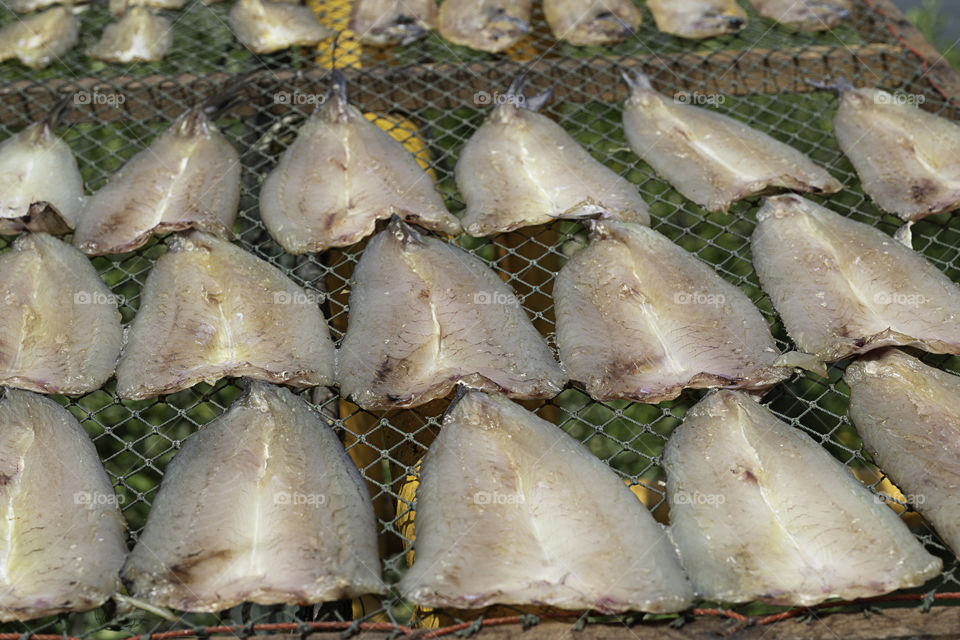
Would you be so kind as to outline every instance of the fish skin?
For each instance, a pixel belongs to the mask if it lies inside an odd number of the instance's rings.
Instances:
[[[142,291],[139,311],[131,324],[117,370],[117,395],[127,399],[141,399],[176,392],[202,381],[214,381],[225,376],[245,376],[298,387],[329,385],[333,378],[334,348],[324,316],[309,294],[272,265],[226,241],[195,230],[172,240],[166,253],[157,260]]]
[[[713,269],[657,232],[646,227],[611,221],[596,222],[589,246],[573,255],[558,273],[554,289],[557,339],[561,361],[572,379],[582,383],[592,398],[603,401],[621,399],[653,403],[676,398],[684,388],[728,387],[760,390],[788,378],[793,370],[773,364],[781,356],[764,318],[743,292],[716,274]],[[696,304],[695,295],[714,296],[715,303]]]
[[[0,384],[39,392],[72,395],[86,394],[100,388],[114,373],[122,341],[121,319],[114,297],[87,258],[71,246],[47,234],[30,232],[17,239],[11,251],[0,256]]]
[[[87,51],[88,56],[111,63],[153,62],[162,60],[173,44],[173,28],[171,22],[148,7],[136,6],[129,9],[120,20],[105,27],[100,40]]]
[[[586,46],[607,44],[619,42],[633,35],[643,20],[643,14],[631,0],[544,0],[543,7],[544,14],[555,38],[565,40],[576,46]]]
[[[951,548],[960,550],[960,515],[957,511],[957,489],[960,483],[960,378],[927,365],[897,349],[885,349],[872,352],[857,359],[847,367],[843,380],[851,387],[849,416],[877,464],[904,493],[922,498],[911,503],[934,527]]]
[[[780,421],[774,414],[742,392],[719,391],[709,395],[687,412],[683,424],[673,432],[664,450],[663,462],[667,475],[667,495],[671,512],[671,534],[699,598],[713,602],[744,602],[757,600],[776,605],[811,606],[833,597],[848,599],[874,596],[922,584],[939,574],[943,562],[927,552],[900,518],[855,478],[852,472],[805,433]]]
[[[531,0],[444,0],[439,9],[438,16],[438,28],[440,35],[451,43],[491,53],[501,52],[520,41],[530,30],[532,4]]]
[[[318,22],[310,7],[266,0],[237,0],[228,14],[229,26],[240,43],[255,53],[262,54],[275,52],[296,46],[312,46],[335,34],[332,30]]]
[[[353,4],[348,28],[356,34],[362,42],[382,46],[401,44],[408,44],[428,34],[437,24],[437,6],[435,0],[356,0]]]
[[[622,219],[649,225],[648,207],[635,186],[599,162],[556,122],[536,111],[549,94],[528,99],[522,95],[522,75],[461,150],[455,169],[456,183],[467,205],[461,221],[465,232],[476,237],[511,231],[520,227],[543,224],[559,218],[603,217]]]
[[[343,77],[338,72],[334,77],[334,86],[324,103],[304,124],[293,143],[282,155],[277,166],[265,179],[260,194],[261,217],[269,233],[287,252],[295,255],[355,244],[374,232],[377,221],[395,214],[437,232],[454,235],[460,232],[460,223],[447,209],[431,178],[405,148],[348,102]]]
[[[0,234],[18,234],[22,231],[46,232],[55,235],[67,233],[74,228],[84,202],[83,181],[70,146],[53,132],[59,113],[50,117],[31,125],[0,143]]]
[[[761,16],[801,30],[810,31],[827,31],[835,28],[850,17],[852,8],[851,3],[847,0],[750,0],[753,9]]]
[[[846,87],[841,90],[840,104],[834,120],[834,132],[839,146],[850,160],[862,182],[863,189],[880,208],[910,222],[960,207],[960,125],[908,104],[903,104],[887,92],[871,89]]]
[[[386,591],[380,575],[377,541],[378,530],[367,486],[325,419],[289,390],[250,380],[248,391],[221,416],[188,438],[167,467],[144,530],[123,568],[123,579],[132,595],[157,605],[191,612],[215,612],[246,602],[261,604],[310,604]]]
[[[550,398],[560,393],[567,379],[546,342],[530,321],[513,292],[486,263],[459,248],[420,233],[395,217],[386,229],[370,240],[354,272],[349,304],[350,314],[348,329],[338,353],[338,380],[342,394],[366,409],[413,407],[447,395],[458,381],[472,388],[503,392],[515,398]]]
[[[849,219],[793,194],[769,198],[757,214],[757,224],[750,243],[758,279],[781,317],[790,336],[799,349],[829,362],[884,346],[911,346],[935,353],[960,353],[960,288],[923,257],[877,229]]]
[[[64,54],[75,45],[78,39],[80,22],[78,17],[68,7],[55,6],[44,11],[10,23],[0,29],[0,62],[14,58],[18,59],[22,64],[33,69],[43,69]]]
[[[583,445],[557,427],[500,396],[469,391],[450,412],[422,464],[421,481],[417,491],[415,561],[397,586],[403,597],[421,606],[475,609],[492,604],[532,604],[615,613],[636,609],[655,613],[680,611],[690,606],[693,593],[666,532],[618,476]]]
[[[73,245],[88,255],[116,254],[131,251],[145,245],[153,235],[194,228],[229,239],[238,210],[241,168],[239,154],[200,107],[189,111],[177,119],[147,147],[136,154],[99,190],[87,199],[73,238]]]
[[[744,198],[777,191],[807,191],[815,193],[834,193],[842,188],[842,184],[798,150],[731,117],[679,101],[656,92],[645,75],[638,73],[624,76],[630,88],[630,95],[624,105],[623,124],[628,142],[633,151],[684,196],[709,211],[727,211],[732,204]]]
[[[23,621],[68,612],[86,611],[99,606],[120,589],[119,571],[126,555],[125,524],[112,486],[89,437],[73,415],[54,401],[29,392],[7,389],[0,403],[0,504],[5,516],[0,522],[0,622]]]
[[[668,34],[689,39],[700,39],[734,33],[743,29],[746,25],[748,17],[745,11],[733,0],[647,0],[646,4],[653,16],[659,31]]]

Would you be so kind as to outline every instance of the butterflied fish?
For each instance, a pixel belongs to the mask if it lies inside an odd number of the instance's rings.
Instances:
[[[842,188],[842,184],[799,151],[733,118],[662,95],[653,89],[647,76],[640,73],[631,75],[624,73],[631,92],[623,110],[623,123],[628,141],[634,152],[683,195],[710,211],[726,211],[735,201],[760,194],[779,191],[834,193]]]
[[[9,23],[0,30],[0,62],[15,58],[28,67],[35,69],[42,69],[57,60],[77,43],[79,31],[79,19],[69,7],[56,6],[40,13]]]
[[[843,217],[797,195],[770,197],[758,213],[751,246],[754,264],[760,281],[798,348],[828,362],[883,346],[912,346],[936,353],[960,353],[960,290],[949,278],[921,256],[875,228]]]
[[[261,218],[270,233],[288,253],[299,254],[354,244],[374,232],[377,221],[395,214],[438,232],[456,234],[460,229],[459,222],[448,211],[432,180],[405,148],[348,102],[344,78],[338,70],[333,75],[333,87],[323,104],[302,127],[296,139],[281,157],[278,165],[265,180],[260,195]]]
[[[408,44],[424,36],[436,27],[437,19],[437,6],[435,0],[356,0],[352,6],[349,27],[363,42],[381,46],[397,44]]]
[[[834,122],[835,135],[838,143],[855,168],[865,191],[880,208],[909,221],[960,208],[960,125],[908,104],[902,97],[878,90],[865,88],[856,89],[841,79],[837,86],[840,92],[840,103]]]
[[[759,600],[773,604],[809,606],[834,597],[849,599],[874,596],[903,588],[919,586],[940,573],[942,561],[928,553],[896,514],[859,482],[850,471],[807,434],[780,421],[774,414],[742,392],[720,391],[708,396],[687,412],[683,424],[674,431],[664,450],[663,462],[667,475],[667,496],[670,505],[671,533],[698,597],[712,602],[742,602]]]
[[[170,21],[148,8],[140,6],[129,8],[120,20],[105,27],[100,40],[87,51],[88,56],[107,62],[118,63],[160,61],[173,44],[173,27]]]
[[[528,0],[443,0],[438,12],[438,30],[443,37],[452,43],[491,53],[503,51],[516,43],[529,32],[532,2]]]
[[[4,513],[0,530],[0,621],[20,621],[67,612],[86,611],[98,607],[120,589],[119,571],[126,555],[124,520],[118,507],[118,499],[88,435],[71,413],[53,401],[29,392],[6,390],[0,402],[0,503]]]
[[[45,232],[57,235],[69,232],[75,225],[83,203],[83,182],[74,156],[68,144],[55,135],[54,131],[66,106],[64,102],[42,121],[32,124],[4,141],[0,146],[0,234],[17,234],[24,230]]]
[[[140,308],[129,330],[117,372],[117,393],[124,398],[140,399],[182,390],[202,381],[214,381],[225,376],[244,376],[301,387],[331,384],[333,375],[334,349],[326,322],[313,296],[298,286],[274,266],[222,239],[196,231],[170,240],[168,252],[158,259],[143,288]]]
[[[73,238],[73,245],[89,255],[115,254],[133,250],[145,244],[152,235],[195,228],[227,238],[232,237],[232,227],[238,211],[241,167],[238,153],[207,115],[208,104],[186,112],[145,149],[136,154],[99,190],[87,199]]]
[[[665,530],[611,469],[561,429],[503,398],[470,391],[445,418],[443,427],[424,459],[416,506],[415,562],[398,585],[402,595],[418,605],[434,607],[478,608],[494,604],[534,604],[612,613],[634,610],[671,613],[690,606],[693,593]]]
[[[424,235],[395,217],[384,231],[375,236],[368,244],[354,272],[349,304],[350,310],[349,326],[338,353],[338,378],[342,394],[365,408],[413,407],[446,395],[458,381],[474,388],[504,392],[516,398],[545,398],[557,395],[567,380],[545,341],[531,323],[513,291],[481,259],[438,239]]]
[[[314,13],[309,7],[266,0],[237,0],[228,16],[229,25],[240,43],[255,53],[266,54],[296,46],[312,46],[333,35],[333,31],[319,23]]]
[[[105,285],[88,259],[73,247],[47,234],[25,234],[17,239],[11,251],[0,256],[0,384],[46,393],[85,394],[98,389],[113,375],[120,349],[122,333],[116,298]]]
[[[653,16],[659,31],[668,34],[690,39],[700,39],[734,33],[744,28],[747,22],[747,13],[735,0],[647,0],[646,4]]]
[[[643,14],[631,0],[544,0],[543,7],[545,17],[555,37],[559,40],[566,40],[574,45],[580,46],[599,45],[619,42],[634,34],[636,29],[642,22]]]
[[[810,31],[822,31],[834,29],[851,16],[851,3],[847,0],[750,0],[750,4],[759,15],[798,29]]]
[[[144,530],[123,568],[123,579],[134,596],[164,607],[197,612],[215,612],[245,602],[264,604],[310,604],[386,591],[380,577],[376,523],[368,491],[359,473],[326,421],[302,400],[285,389],[252,381],[246,394],[223,415],[187,439],[167,468]]]
[[[601,217],[623,219],[650,224],[647,206],[635,186],[596,160],[556,122],[537,112],[550,97],[550,91],[528,99],[523,94],[523,74],[513,83],[502,101],[491,113],[462,149],[455,170],[456,182],[467,206],[462,218],[463,227],[469,235],[483,236],[547,222],[559,218]]]
[[[597,400],[628,399],[654,403],[677,397],[684,388],[723,387],[757,389],[768,387],[790,376],[792,370],[774,365],[780,355],[764,318],[740,289],[721,278],[709,267],[659,233],[643,226],[606,221],[595,223],[589,246],[575,254],[561,269],[554,288],[557,337],[561,360],[572,380],[582,382],[590,395]]]
[[[955,550],[960,549],[960,513],[956,510],[960,480],[960,377],[933,368],[895,348],[872,352],[856,360],[845,370],[844,379],[850,387],[850,404],[849,415],[874,459],[881,468],[911,500],[911,504],[932,523],[941,537]]]

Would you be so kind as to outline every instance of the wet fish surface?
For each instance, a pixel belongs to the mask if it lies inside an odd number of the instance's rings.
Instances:
[[[631,92],[623,110],[623,127],[632,150],[683,195],[709,211],[726,211],[733,203],[745,198],[775,191],[793,191],[819,193],[834,193],[842,188],[842,184],[798,150],[733,118],[662,95],[653,89],[647,76],[640,73],[624,73]]]
[[[784,322],[787,332],[799,349],[829,362],[884,346],[910,346],[936,353],[960,353],[960,290],[948,277],[923,257],[874,227],[847,218],[794,194],[768,198],[757,215],[757,225],[750,242],[758,279]]]
[[[0,562],[0,620],[5,622],[26,620],[68,612],[86,611],[99,606],[120,589],[119,571],[126,555],[125,526],[113,488],[88,435],[71,413],[53,401],[29,392],[7,389],[0,400],[0,471],[3,481],[0,491],[0,500],[5,516],[0,523],[2,558]]]
[[[90,57],[111,63],[154,62],[162,60],[173,44],[173,26],[168,20],[147,7],[136,6],[127,10],[120,20],[105,27],[100,40],[86,52]]]
[[[320,23],[311,9],[306,6],[263,0],[237,0],[228,15],[229,26],[240,43],[255,53],[270,53],[296,46],[314,46],[322,40],[332,36],[334,32]]]
[[[222,239],[195,230],[170,241],[168,251],[158,259],[142,290],[140,308],[129,330],[117,371],[117,393],[121,398],[140,399],[176,392],[202,381],[213,382],[224,376],[244,376],[301,387],[331,384],[333,376],[334,350],[328,327],[315,297],[300,287],[274,266]]]
[[[900,518],[853,476],[852,472],[804,432],[780,421],[774,414],[742,392],[717,391],[690,409],[666,445],[663,457],[671,515],[671,534],[699,598],[713,602],[744,602],[757,600],[776,605],[811,606],[833,597],[848,599],[875,596],[903,588],[920,586],[939,574],[943,562],[926,551]]]
[[[646,4],[653,16],[658,29],[664,33],[688,39],[701,39],[735,33],[743,29],[746,25],[748,17],[745,11],[733,0],[647,0]]]
[[[0,256],[0,384],[45,393],[76,395],[88,393],[98,389],[113,375],[121,345],[122,333],[116,298],[100,278],[95,268],[84,255],[69,245],[47,234],[31,233],[17,238],[11,251]]]
[[[374,232],[377,220],[397,215],[438,232],[457,235],[461,225],[448,211],[430,176],[421,168],[410,152],[348,102],[343,76],[338,70],[333,77],[334,86],[321,107],[309,118],[290,147],[283,153],[277,166],[264,181],[260,196],[261,217],[268,231],[288,253],[299,254],[354,244]]]
[[[72,244],[88,255],[116,254],[134,250],[146,244],[153,235],[194,228],[230,239],[239,204],[241,167],[238,152],[213,123],[202,106],[187,112],[176,120],[147,147],[136,154],[100,189],[87,199]]]
[[[599,162],[557,123],[538,111],[549,98],[549,92],[527,99],[523,94],[524,75],[520,75],[462,150],[455,168],[456,183],[467,205],[461,221],[466,232],[473,236],[484,236],[549,222],[558,218],[599,217],[621,219],[649,224],[648,208],[635,186]]]
[[[69,7],[55,6],[44,11],[10,23],[0,29],[0,62],[15,58],[31,69],[43,69],[52,62],[57,61],[78,42],[80,20]]]
[[[353,5],[350,18],[349,27],[363,42],[380,46],[400,44],[409,44],[426,35],[437,26],[437,6],[435,0],[356,0]]]
[[[567,379],[548,345],[522,309],[514,292],[484,262],[461,249],[424,234],[395,218],[384,231],[375,236],[368,244],[354,272],[349,304],[350,314],[348,329],[338,352],[338,379],[342,394],[364,408],[414,407],[447,395],[458,381],[472,388],[504,392],[515,398],[548,398],[559,394]]]
[[[742,291],[716,274],[712,269],[656,231],[642,226],[603,220],[595,224],[589,246],[573,255],[557,276],[554,292],[557,338],[561,361],[572,379],[581,382],[594,400],[626,399],[653,403],[676,398],[684,388],[726,387],[752,389],[766,388],[791,376],[791,369],[774,365],[780,355],[765,319]]]
[[[495,604],[534,604],[612,613],[627,611],[672,612],[690,607],[693,592],[664,529],[614,471],[561,429],[500,396],[469,391],[452,410],[423,461],[421,482],[417,491],[415,561],[397,587],[404,598],[422,606],[473,609]]]
[[[164,607],[195,612],[215,612],[246,602],[261,604],[310,604],[386,591],[381,579],[377,545],[377,525],[367,487],[328,423],[302,400],[285,389],[250,380],[248,391],[227,412],[188,438],[166,469],[144,530],[123,568],[123,579],[134,596]]]
[[[54,133],[67,103],[63,103],[45,119],[29,126],[0,143],[0,234],[17,234],[23,231],[45,232],[55,235],[67,233],[75,226],[82,207],[84,198],[82,178],[72,151],[68,144]]]
[[[555,38],[567,41],[576,46],[586,46],[607,44],[619,42],[635,34],[637,27],[642,23],[643,15],[639,8],[630,0],[544,0],[543,9],[547,21]]]
[[[761,16],[801,30],[812,31],[824,31],[836,28],[844,21],[850,18],[852,7],[849,0],[750,0],[753,9]]]
[[[834,122],[834,129],[837,142],[856,170],[864,190],[878,207],[908,221],[960,208],[960,124],[922,110],[898,96],[879,90],[853,87],[843,81],[839,81],[840,103]]]
[[[960,483],[960,378],[930,366],[897,349],[884,349],[862,356],[847,367],[843,380],[850,386],[850,417],[875,461],[908,498],[912,498],[911,503],[934,527],[951,548],[960,550],[960,515],[956,508]]]
[[[503,51],[520,41],[530,30],[532,2],[528,0],[443,0],[438,11],[438,28],[440,35],[450,42],[454,44],[492,53]]]

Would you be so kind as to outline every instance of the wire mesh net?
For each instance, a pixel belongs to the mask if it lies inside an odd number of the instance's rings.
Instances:
[[[464,209],[452,175],[460,148],[482,121],[491,101],[523,66],[530,70],[530,91],[554,87],[555,97],[545,110],[599,160],[634,183],[650,206],[654,228],[699,257],[747,293],[766,317],[782,350],[789,341],[754,273],[748,244],[758,200],[740,202],[727,213],[709,213],[688,202],[628,150],[619,119],[625,91],[617,66],[641,66],[661,90],[699,95],[713,107],[809,154],[845,184],[845,190],[829,199],[829,208],[892,233],[900,223],[871,204],[832,136],[833,96],[804,87],[803,79],[845,75],[857,85],[877,86],[924,96],[924,108],[956,118],[959,113],[924,76],[922,61],[899,45],[891,21],[869,3],[858,3],[852,19],[835,31],[815,34],[792,31],[751,14],[748,28],[736,35],[692,43],[658,33],[648,12],[636,38],[608,47],[578,48],[556,42],[536,9],[533,34],[505,54],[490,55],[447,44],[436,33],[419,42],[384,50],[359,46],[349,33],[340,34],[335,62],[346,68],[351,101],[407,146],[432,172],[453,213]],[[299,284],[324,296],[322,305],[336,340],[346,332],[351,274],[366,243],[309,256],[288,256],[267,234],[258,216],[258,187],[313,105],[290,96],[324,94],[331,57],[329,45],[266,56],[252,55],[234,40],[225,20],[228,6],[195,1],[168,15],[174,23],[175,46],[164,62],[124,67],[93,62],[82,54],[109,19],[105,6],[94,4],[84,11],[81,44],[46,70],[35,72],[9,62],[0,67],[0,126],[4,137],[44,115],[60,95],[80,90],[84,96],[60,131],[77,156],[89,192],[95,189],[178,115],[246,71],[264,65],[271,70],[251,80],[243,103],[224,114],[218,124],[242,155],[243,188],[236,232],[240,246],[280,267]],[[142,402],[119,400],[112,380],[100,391],[78,398],[58,397],[90,432],[122,503],[133,544],[143,527],[165,467],[185,439],[224,411],[240,392],[239,381],[228,379]],[[381,554],[386,577],[393,581],[405,571],[413,497],[410,475],[438,431],[444,400],[409,411],[365,412],[333,392],[317,405],[331,420],[369,484],[381,530]],[[552,401],[523,403],[579,440],[626,479],[661,521],[667,517],[660,457],[667,436],[704,392],[687,390],[677,400],[656,405],[593,401],[579,389],[569,388]],[[109,638],[227,622],[377,621],[397,625],[426,626],[472,619],[484,612],[425,612],[392,595],[301,608],[244,605],[215,615],[185,615],[176,624],[141,611],[119,611],[112,603],[92,612],[5,625],[7,631]],[[886,493],[925,545],[945,560],[945,571],[931,586],[940,591],[958,590],[956,563],[950,551],[908,505],[895,504],[900,495],[872,463],[847,417],[848,391],[835,364],[826,379],[805,373],[777,387],[766,397],[773,411],[813,436],[877,492]],[[551,294],[554,274],[586,236],[581,224],[558,222],[485,239],[451,239],[485,260],[514,288],[538,329],[553,343],[554,318]],[[162,237],[133,253],[95,258],[94,264],[120,301],[124,322],[135,316],[144,279],[165,247]],[[956,281],[960,279],[960,216],[939,215],[914,226],[914,246]],[[326,0],[313,7],[330,26],[344,28],[349,6]],[[925,361],[960,374],[960,358],[926,355]],[[6,250],[13,238],[0,238],[0,250]],[[17,19],[4,11],[0,23]]]

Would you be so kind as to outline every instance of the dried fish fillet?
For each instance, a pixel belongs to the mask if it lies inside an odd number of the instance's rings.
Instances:
[[[470,391],[445,418],[443,427],[422,463],[422,480],[417,490],[415,561],[398,585],[402,595],[418,605],[434,607],[480,608],[491,604],[535,604],[613,613],[634,610],[669,613],[689,607],[693,593],[665,530],[611,469],[561,429],[501,397]]]
[[[312,46],[333,35],[333,31],[318,22],[310,7],[266,0],[237,0],[228,15],[229,25],[240,43],[255,53],[266,54],[296,46]]]
[[[83,203],[83,184],[76,160],[69,146],[53,132],[67,104],[63,103],[45,119],[29,126],[0,144],[0,234],[16,234],[26,230],[49,233],[57,235],[69,232],[75,225]]]
[[[933,524],[940,536],[954,549],[960,549],[960,515],[956,508],[960,483],[960,377],[935,369],[896,349],[886,349],[873,352],[854,361],[846,370],[844,379],[850,387],[850,416],[873,458],[907,496],[918,511]]]
[[[384,592],[377,549],[377,526],[366,484],[326,421],[298,397],[284,389],[251,380],[248,392],[223,415],[187,439],[166,470],[145,528],[123,568],[123,577],[132,594],[154,604],[185,611],[214,612],[245,602],[264,604],[307,604]]]
[[[413,407],[447,395],[458,381],[477,389],[503,392],[515,398],[545,398],[557,395],[567,380],[546,343],[529,320],[512,290],[482,261],[459,248],[420,233],[396,218],[369,242],[353,274],[348,329],[338,353],[338,378],[342,394],[365,408]]]
[[[836,28],[845,20],[850,17],[852,8],[849,0],[750,0],[753,9],[761,16],[801,30],[812,31],[824,31]]]
[[[226,241],[195,231],[173,239],[166,254],[158,259],[144,286],[139,311],[130,328],[117,371],[117,394],[123,398],[140,399],[179,391],[202,381],[211,382],[225,376],[243,376],[301,387],[331,384],[333,374],[334,350],[326,322],[314,298],[272,265]]]
[[[354,244],[374,232],[377,220],[396,215],[441,233],[456,234],[460,229],[459,222],[448,211],[432,180],[405,148],[348,102],[343,75],[337,70],[333,75],[334,85],[323,106],[305,123],[292,145],[284,152],[277,166],[265,180],[260,195],[261,218],[270,233],[288,253],[299,254]]]
[[[67,612],[86,611],[99,606],[120,589],[119,571],[126,555],[124,524],[117,497],[87,433],[68,411],[52,400],[28,392],[7,390],[0,401],[0,503],[4,513],[0,530],[0,622],[21,621]]]
[[[744,28],[747,22],[747,13],[733,0],[647,0],[646,4],[653,16],[659,31],[668,34],[690,39],[700,39],[734,33]]]
[[[628,399],[645,402],[659,402],[677,397],[684,388],[721,387],[763,389],[791,376],[791,369],[774,365],[780,355],[764,318],[740,289],[722,279],[709,267],[659,233],[643,226],[606,221],[595,223],[589,246],[575,254],[559,272],[554,289],[558,346],[562,363],[572,379],[583,383],[590,396],[599,400]]]
[[[547,222],[559,218],[599,217],[621,219],[649,224],[648,208],[635,186],[597,161],[556,122],[537,112],[549,98],[550,92],[528,99],[523,95],[523,74],[511,86],[504,98],[462,149],[455,170],[456,182],[467,206],[462,218],[464,230],[472,236],[483,236]]]
[[[682,425],[675,430],[663,451],[671,516],[671,534],[699,597],[712,602],[742,602],[758,600],[774,604],[808,606],[836,597],[847,599],[880,595],[898,589],[921,585],[941,572],[941,560],[927,553],[898,516],[859,482],[850,471],[805,433],[780,421],[774,414],[742,392],[720,391],[710,395],[688,411]]]
[[[116,298],[105,285],[88,259],[73,247],[47,234],[35,233],[18,237],[11,251],[0,256],[0,384],[44,393],[85,394],[98,389],[113,375],[120,349],[122,333]]]
[[[664,96],[653,89],[647,76],[637,72],[632,76],[623,74],[631,90],[623,111],[623,123],[628,141],[634,152],[683,195],[710,211],[725,211],[737,200],[761,194],[785,190],[818,193],[833,193],[842,188],[842,184],[796,149],[727,116]]]
[[[62,5],[66,6],[80,4],[84,1],[82,0],[10,0],[6,5],[10,9],[17,13],[30,13],[51,7],[55,5]]]
[[[233,224],[237,214],[240,190],[240,160],[237,152],[209,118],[203,106],[183,114],[146,148],[136,154],[98,191],[88,198],[73,238],[73,245],[89,255],[115,254],[131,251],[145,244],[153,235],[195,228],[226,238],[231,237]]]
[[[530,30],[532,1],[528,0],[444,0],[440,6],[438,16],[438,30],[445,39],[452,43],[491,53],[503,51],[521,40]]]
[[[170,21],[148,8],[136,5],[127,11],[120,20],[105,27],[100,40],[86,52],[90,57],[112,63],[149,62],[161,61],[173,44],[173,27]]]
[[[921,256],[879,230],[844,217],[800,197],[787,195],[768,198],[757,215],[757,225],[752,238],[753,261],[761,284],[783,320],[788,333],[799,349],[830,362],[883,346],[912,346],[936,353],[960,353],[960,288]]]
[[[436,27],[437,19],[437,6],[435,0],[356,0],[353,5],[350,18],[349,27],[363,42],[381,46],[400,44],[408,44],[424,36]]]
[[[839,87],[841,95],[839,108],[834,122],[835,134],[840,147],[850,160],[862,182],[863,189],[880,208],[908,221],[916,220],[935,214],[960,208],[960,124],[924,111],[896,96],[883,91],[863,88],[856,89],[841,80]]]
[[[636,29],[642,22],[643,14],[631,0],[544,0],[543,9],[547,21],[555,38],[565,40],[576,46],[602,45],[622,41],[635,33]]]
[[[68,7],[56,6],[40,13],[9,23],[0,30],[0,62],[14,58],[26,66],[34,69],[42,69],[57,60],[77,43],[79,31],[79,19]]]

